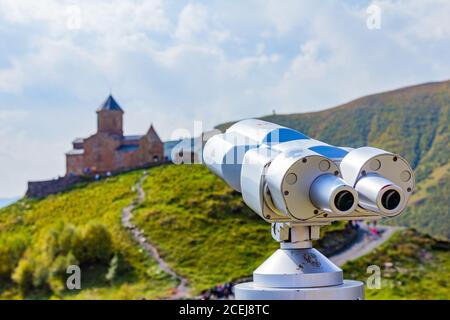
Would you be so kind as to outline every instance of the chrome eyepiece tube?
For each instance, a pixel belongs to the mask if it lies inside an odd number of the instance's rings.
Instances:
[[[393,217],[401,213],[404,209],[406,205],[405,197],[403,189],[396,185],[396,184],[380,175],[373,173],[371,173],[359,179],[355,186],[355,188],[358,193],[360,198],[359,205],[364,209],[377,212],[384,216]]]
[[[311,186],[310,191],[310,197],[312,204],[322,211],[337,214],[345,214],[353,212],[356,208],[358,204],[358,193],[344,181],[338,177],[331,174],[325,174],[318,177]]]

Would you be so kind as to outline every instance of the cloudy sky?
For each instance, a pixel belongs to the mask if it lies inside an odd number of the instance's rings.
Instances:
[[[96,123],[94,111],[111,90],[126,112],[125,129],[128,134],[143,133],[152,121],[163,139],[170,139],[175,128],[193,130],[193,120],[202,121],[205,129],[228,120],[264,115],[275,109],[277,113],[305,112],[327,108],[366,94],[424,82],[450,79],[450,1],[441,0],[377,1],[274,1],[232,1],[96,0],[0,0],[0,199],[24,194],[27,180],[51,178],[65,173],[64,155],[74,137],[84,137],[94,132]]]

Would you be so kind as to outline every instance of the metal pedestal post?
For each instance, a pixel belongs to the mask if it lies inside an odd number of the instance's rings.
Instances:
[[[361,281],[343,280],[343,271],[317,250],[310,247],[310,240],[306,241],[289,242],[281,243],[281,249],[279,249],[253,272],[253,282],[243,283],[235,286],[235,298],[242,300],[359,300],[364,299],[364,285]],[[303,227],[290,226],[290,229],[298,234],[307,234],[307,229]],[[290,240],[295,239],[295,233],[288,236]]]

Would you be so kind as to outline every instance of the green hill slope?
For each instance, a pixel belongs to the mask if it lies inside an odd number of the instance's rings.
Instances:
[[[449,205],[450,163],[449,159],[450,151],[450,81],[449,81],[414,86],[364,97],[334,108],[319,112],[299,114],[277,115],[262,117],[263,119],[296,129],[312,137],[334,145],[356,147],[370,145],[401,154],[410,161],[416,171],[417,189],[407,213],[393,223],[414,227],[424,232],[439,236],[450,237],[450,212]],[[228,123],[217,127],[223,130],[232,124]]]
[[[208,172],[203,166],[195,165],[176,166],[173,165],[151,169],[143,186],[146,194],[146,200],[136,211],[134,221],[157,248],[163,257],[176,272],[188,278],[191,287],[197,292],[217,284],[251,275],[252,271],[266,259],[279,245],[271,239],[269,225],[248,209],[242,202],[239,195],[234,192],[219,179]],[[384,268],[384,264],[388,262],[393,263],[397,269],[381,274],[391,287],[387,286],[378,291],[368,290],[368,298],[396,299],[420,297],[428,299],[442,298],[449,295],[450,257],[449,244],[410,230],[403,230],[379,250],[345,266],[346,278],[355,278],[363,280],[367,278],[366,269],[368,265],[377,264]],[[330,242],[343,242],[345,232],[340,224],[324,228],[324,240],[315,246],[321,250],[330,246]],[[395,289],[390,285],[395,282]]]
[[[373,299],[446,299],[450,299],[450,243],[446,241],[439,241],[410,229],[398,231],[390,240],[369,254],[354,261],[349,262],[342,267],[347,278],[360,280],[372,285],[366,289],[366,299]],[[374,275],[373,266],[379,267],[381,279],[380,287],[374,286],[375,282],[367,278]]]
[[[40,200],[24,199],[15,204],[0,210],[0,298],[13,298],[114,299],[169,298],[178,282],[163,272],[152,258],[134,242],[130,234],[121,224],[122,209],[130,204],[138,195],[134,187],[144,171],[137,171],[98,182],[80,185],[70,191]],[[243,204],[240,196],[202,166],[179,166],[171,165],[151,169],[144,183],[146,201],[135,210],[136,222],[144,230],[176,272],[188,278],[194,294],[223,282],[250,275],[254,268],[278,246],[270,237],[270,226],[262,221]],[[328,233],[321,242],[325,250],[332,251],[343,247],[349,243],[354,235],[340,224],[328,228]],[[64,291],[64,281],[67,277],[66,268],[72,264],[82,265],[82,291]],[[108,274],[114,278],[106,280]]]
[[[122,208],[128,206],[137,194],[131,189],[141,176],[143,172],[134,172],[103,181],[80,186],[74,190],[38,201],[25,199],[11,206],[0,210],[0,298],[51,298],[96,299],[102,298],[117,299],[163,298],[169,296],[169,290],[177,285],[175,281],[160,270],[156,263],[138,248],[120,222]],[[62,289],[66,276],[66,267],[71,264],[81,264],[82,291],[68,291]],[[116,255],[118,259],[115,277],[110,281],[106,280],[110,262]],[[16,282],[12,282],[12,277],[16,277]],[[111,247],[107,246],[111,239]]]
[[[0,298],[12,298],[45,299],[51,298],[74,299],[137,299],[168,298],[179,283],[161,270],[155,262],[132,239],[128,231],[121,224],[121,211],[137,197],[137,192],[133,187],[143,175],[143,171],[136,171],[102,181],[80,186],[70,191],[38,201],[24,199],[14,205],[0,210]],[[194,295],[217,284],[249,276],[255,268],[277,248],[278,244],[270,237],[270,226],[259,218],[242,203],[240,196],[202,166],[183,166],[167,165],[150,169],[143,185],[146,196],[145,201],[135,209],[133,221],[157,248],[161,256],[175,272],[187,278]],[[384,263],[387,259],[409,263],[405,275],[402,263],[393,275],[395,279],[400,276],[404,284],[400,292],[381,291],[373,298],[402,298],[417,291],[424,291],[421,286],[438,286],[448,283],[438,278],[448,279],[448,251],[437,251],[437,241],[416,234],[404,233],[393,242],[395,246],[386,246],[374,256],[357,261],[346,268],[351,275],[359,278],[363,277],[367,263]],[[326,253],[346,246],[355,236],[340,223],[323,228],[323,239],[315,245]],[[81,291],[64,290],[65,270],[68,264],[80,264],[82,272]],[[426,239],[424,256],[434,259],[417,260],[419,249],[417,239]],[[444,287],[434,293],[427,291],[426,298],[441,298],[449,289]],[[416,276],[425,281],[411,285]]]

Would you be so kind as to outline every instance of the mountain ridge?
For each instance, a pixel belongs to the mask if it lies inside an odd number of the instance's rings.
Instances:
[[[360,96],[349,101],[333,106],[327,107],[318,111],[296,112],[283,113],[271,115],[263,115],[256,118],[260,119],[275,116],[280,116],[303,115],[315,115],[332,111],[344,107],[349,107],[349,105],[360,103],[363,100],[369,99],[377,96],[382,95],[396,94],[413,89],[423,89],[433,87],[450,86],[450,79],[439,81],[433,81],[407,86],[398,87],[398,88],[385,91],[382,91],[366,95]],[[224,129],[241,120],[232,120],[215,126],[215,128]]]

